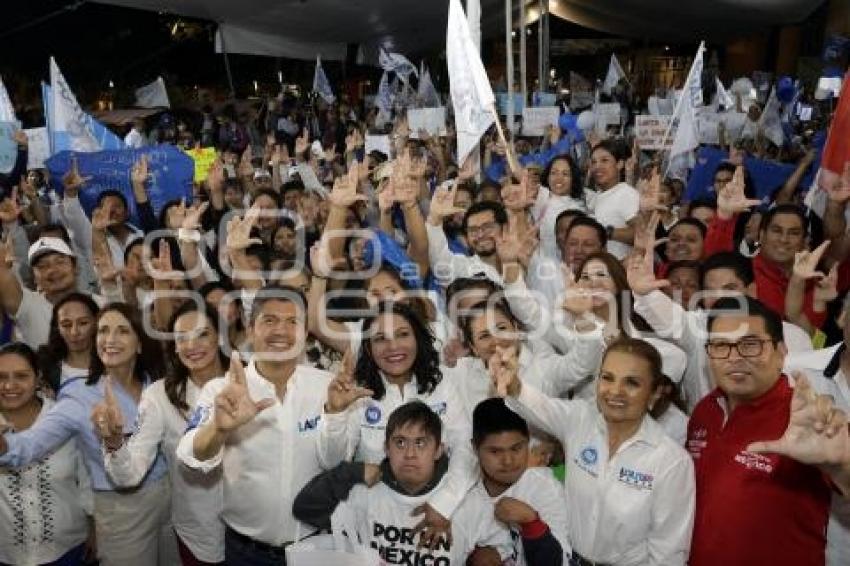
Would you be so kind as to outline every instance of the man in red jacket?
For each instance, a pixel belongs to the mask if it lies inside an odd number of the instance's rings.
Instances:
[[[806,219],[802,210],[796,205],[785,204],[777,206],[767,211],[762,218],[759,233],[759,252],[753,259],[757,298],[779,316],[784,318],[785,308],[785,297],[793,267],[795,254],[806,249]],[[735,251],[734,233],[739,214],[760,202],[746,198],[744,194],[743,169],[738,167],[732,181],[725,185],[718,195],[717,216],[710,222],[704,245],[704,257],[723,251]],[[806,288],[802,310],[813,327],[820,327],[825,322],[826,312],[816,312],[813,307],[814,284],[809,283]]]
[[[743,296],[718,300],[708,321],[709,340],[705,343],[710,367],[717,388],[697,405],[689,421],[687,447],[694,459],[697,491],[696,512],[689,565],[693,566],[773,564],[824,565],[826,528],[832,492],[850,493],[850,441],[846,415],[833,407],[831,397],[816,395],[804,377],[795,379],[795,386],[780,372],[786,355],[780,318],[755,299]]]

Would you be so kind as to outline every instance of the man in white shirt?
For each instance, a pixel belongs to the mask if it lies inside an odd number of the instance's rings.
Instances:
[[[0,244],[0,300],[5,311],[10,314],[15,322],[16,332],[20,339],[34,349],[46,343],[48,339],[50,321],[52,317],[53,304],[77,289],[77,260],[69,245],[62,239],[54,237],[43,237],[30,246],[28,253],[28,260],[33,273],[37,291],[30,290],[23,285],[14,272],[11,253]]]
[[[127,135],[125,136],[124,141],[125,145],[129,148],[138,149],[145,146],[146,142],[144,132],[144,120],[140,119],[135,119],[133,125],[133,126]]]
[[[318,426],[331,377],[329,373],[298,364],[306,339],[306,309],[303,295],[294,289],[270,285],[258,291],[253,303],[249,331],[254,357],[246,369],[234,360],[227,378],[213,380],[204,387],[189,423],[189,429],[178,445],[177,458],[190,467],[206,471],[223,466],[224,502],[222,518],[226,526],[225,545],[226,563],[232,565],[280,565],[284,559],[284,548],[302,534],[309,534],[313,529],[298,523],[292,515],[292,503],[299,490],[326,466],[318,450]]]

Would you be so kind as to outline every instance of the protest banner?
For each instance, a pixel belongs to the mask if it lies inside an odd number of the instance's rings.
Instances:
[[[384,154],[389,158],[392,158],[390,138],[388,135],[373,135],[367,134],[365,137],[365,151],[366,155],[373,151],[378,151]]]
[[[635,134],[637,143],[642,150],[654,150],[669,149],[672,147],[673,135],[668,138],[666,144],[662,145],[671,117],[662,115],[657,116],[649,115],[637,115],[635,118]]]
[[[192,148],[184,152],[191,157],[194,163],[194,182],[197,183],[205,181],[208,175],[210,170],[216,159],[216,152],[215,148]]]
[[[434,107],[430,108],[408,109],[407,113],[408,125],[411,133],[410,138],[418,139],[419,130],[423,130],[432,136],[445,136],[447,132],[446,127],[446,111],[445,107]]]
[[[44,162],[50,155],[50,145],[48,129],[44,127],[34,128],[24,130],[28,140],[28,160],[27,169],[40,169],[45,167]]]
[[[14,168],[17,157],[18,149],[17,143],[14,138],[14,134],[19,128],[15,122],[0,122],[0,173],[7,174],[11,172]]]
[[[619,125],[621,120],[621,108],[619,103],[614,102],[612,103],[600,103],[595,106],[595,109],[599,123],[604,126],[613,125]]]
[[[716,199],[713,182],[714,174],[719,164],[728,158],[728,152],[714,147],[704,146],[698,151],[695,166],[691,172],[682,202],[690,202],[697,199]],[[744,159],[744,167],[752,178],[756,193],[756,198],[769,203],[774,194],[785,182],[796,169],[796,165],[749,157]],[[801,182],[801,186],[811,186],[817,167],[812,167]]]
[[[134,164],[144,154],[148,161],[149,175],[146,187],[149,200],[156,214],[160,213],[165,204],[174,200],[186,199],[187,203],[193,198],[192,183],[194,172],[194,164],[191,158],[181,150],[171,145],[160,145],[137,149],[109,150],[97,152],[81,152],[63,151],[50,157],[45,163],[48,170],[60,190],[64,191],[61,181],[62,177],[71,167],[71,158],[76,156],[80,175],[91,178],[80,190],[79,198],[84,209],[90,217],[100,193],[107,190],[116,190],[121,192],[128,201],[131,222],[138,224],[138,213],[131,183],[131,171]]]
[[[527,108],[523,109],[522,118],[522,135],[531,136],[541,136],[545,134],[546,126],[557,126],[560,113],[559,107],[549,106],[547,107]]]
[[[532,96],[532,102],[534,107],[540,107],[555,106],[557,101],[557,95],[553,93],[535,91]]]
[[[495,93],[495,99],[498,112],[500,115],[507,116],[508,110],[508,104],[509,98],[507,93]],[[520,115],[525,106],[523,98],[521,93],[514,93],[514,115]]]

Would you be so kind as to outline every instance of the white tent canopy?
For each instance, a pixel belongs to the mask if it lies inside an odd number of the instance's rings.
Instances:
[[[215,21],[221,24],[216,46],[229,52],[312,59],[319,53],[324,60],[343,60],[349,44],[355,44],[364,50],[370,61],[375,61],[378,45],[409,54],[417,54],[444,45],[448,6],[447,0],[239,0],[100,0],[102,3],[169,13]],[[668,0],[544,0],[553,14],[583,26],[619,35],[668,41],[721,40],[737,34],[750,34],[762,27],[799,22],[810,14],[824,0],[717,0],[694,2],[672,2]],[[486,37],[503,33],[505,0],[481,0],[482,30]],[[539,8],[539,0],[527,0],[527,22],[535,21]]]

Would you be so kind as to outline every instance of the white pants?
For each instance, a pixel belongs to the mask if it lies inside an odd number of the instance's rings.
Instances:
[[[180,563],[170,519],[170,483],[166,476],[158,482],[130,492],[95,492],[95,516],[98,556],[101,566],[168,566]]]

